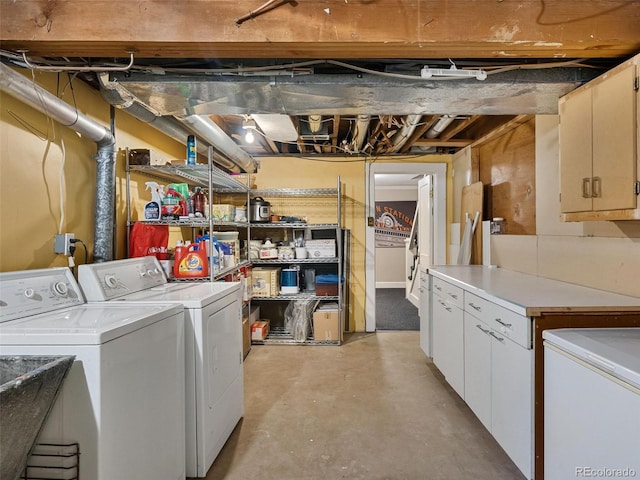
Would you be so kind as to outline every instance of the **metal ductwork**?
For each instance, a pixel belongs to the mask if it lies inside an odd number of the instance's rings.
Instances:
[[[219,127],[207,117],[189,116],[163,116],[153,111],[151,107],[145,105],[117,81],[111,81],[108,74],[98,75],[103,98],[110,104],[125,111],[141,121],[146,123],[168,136],[181,143],[186,144],[187,136],[196,133],[198,153],[206,157],[209,145],[214,146],[214,160],[221,166],[229,171],[255,173],[257,169],[257,165],[254,159],[244,151]]]
[[[257,170],[257,163],[250,155],[238,147],[238,145],[216,124],[207,116],[192,115],[175,117],[186,124],[190,130],[202,137],[209,140],[214,147],[223,153],[238,167],[247,173],[255,173]]]
[[[113,230],[115,223],[115,139],[108,129],[85,116],[76,109],[61,100],[33,82],[5,65],[0,64],[0,88],[5,92],[44,114],[63,125],[68,127],[97,143],[98,151],[95,158],[97,162],[96,181],[94,242],[94,262],[101,262],[113,260],[114,256],[113,239]]]

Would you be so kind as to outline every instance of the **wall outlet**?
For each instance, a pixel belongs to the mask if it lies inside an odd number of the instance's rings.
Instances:
[[[66,233],[54,236],[54,253],[59,254],[63,254],[67,256],[71,256],[71,247],[72,245],[71,240],[75,238],[74,233]]]

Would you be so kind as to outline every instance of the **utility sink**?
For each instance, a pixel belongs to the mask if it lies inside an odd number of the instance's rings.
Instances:
[[[64,380],[76,356],[38,356],[22,355],[12,356],[0,355],[0,480],[14,480],[19,478],[26,465],[28,456],[51,409]]]

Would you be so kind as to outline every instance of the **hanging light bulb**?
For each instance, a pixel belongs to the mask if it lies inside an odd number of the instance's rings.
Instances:
[[[248,143],[252,143],[256,140],[253,132],[256,128],[256,124],[254,120],[248,115],[243,122],[242,128],[246,131],[244,139]]]

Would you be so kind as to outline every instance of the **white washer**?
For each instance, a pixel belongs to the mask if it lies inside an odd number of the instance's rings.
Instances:
[[[88,301],[108,301],[168,303],[179,302],[184,305],[185,313],[186,393],[186,467],[187,477],[204,477],[240,419],[244,413],[242,322],[242,296],[239,282],[168,282],[156,257],[140,257],[79,267],[79,282]]]
[[[579,477],[615,478],[640,476],[640,328],[560,329],[544,331],[544,465],[544,476],[546,480],[562,480]]]
[[[175,480],[185,478],[184,435],[184,331],[183,310],[179,304],[150,305],[86,304],[79,287],[68,267],[0,273],[0,352],[5,355],[75,355],[76,359],[64,383],[38,439],[38,443],[80,443],[80,478],[106,480],[130,478]]]

